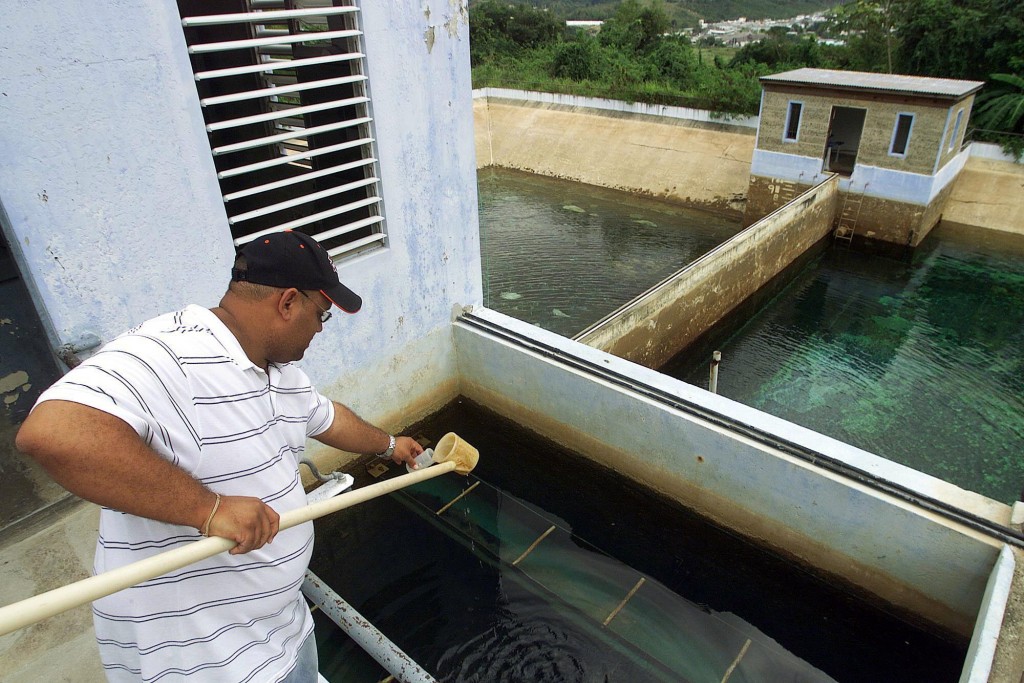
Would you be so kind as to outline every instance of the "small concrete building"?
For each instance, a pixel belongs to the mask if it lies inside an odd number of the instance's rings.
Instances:
[[[758,136],[753,156],[745,219],[749,225],[833,173],[839,174],[842,199],[836,221],[836,236],[843,238],[864,237],[900,245],[917,246],[939,220],[955,180],[968,156],[962,144],[975,93],[983,86],[982,82],[804,68],[760,78],[763,87]]]

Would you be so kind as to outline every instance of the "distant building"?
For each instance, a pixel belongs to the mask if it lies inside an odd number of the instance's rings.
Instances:
[[[760,78],[763,89],[758,138],[752,161],[746,220],[750,224],[832,173],[839,173],[847,204],[855,204],[855,216],[839,221],[840,237],[856,235],[916,247],[940,219],[942,209],[968,154],[961,149],[975,94],[983,86],[982,82],[804,68]]]

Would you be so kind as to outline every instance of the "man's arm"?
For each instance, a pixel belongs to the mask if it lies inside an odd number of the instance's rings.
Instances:
[[[384,452],[389,447],[389,434],[365,421],[347,407],[333,400],[334,419],[331,425],[323,432],[313,437],[320,442],[338,449],[352,453],[375,454]],[[424,450],[418,443],[409,437],[397,436],[392,460],[397,463],[413,464],[417,455]]]
[[[216,495],[190,475],[149,448],[129,425],[115,416],[81,404],[60,400],[47,400],[35,407],[21,427],[16,437],[16,447],[39,462],[52,478],[70,492],[97,504],[149,519],[201,529],[214,507]],[[257,497],[223,496],[209,528],[209,535],[233,539],[238,545],[229,552],[237,554],[256,549],[273,540],[279,525],[279,515]]]

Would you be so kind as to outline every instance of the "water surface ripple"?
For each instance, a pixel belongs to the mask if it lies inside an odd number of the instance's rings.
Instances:
[[[723,351],[718,387],[721,394],[1006,503],[1016,501],[1024,483],[1024,294],[1024,244],[1021,239],[940,227],[920,246],[909,262],[832,247],[796,275],[786,288],[750,318],[731,320],[668,363],[661,371],[706,388],[708,344]]]
[[[485,306],[566,336],[574,335],[729,238],[741,228],[738,220],[601,188],[499,169],[484,169],[479,172],[481,241]]]

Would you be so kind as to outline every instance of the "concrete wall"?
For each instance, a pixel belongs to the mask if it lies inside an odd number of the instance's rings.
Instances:
[[[632,392],[617,389],[550,356],[529,352],[459,321],[455,326],[462,393],[531,429],[689,507],[744,536],[871,593],[898,607],[962,634],[970,634],[1000,545],[879,491],[845,479],[692,415]],[[604,369],[634,378],[659,391],[834,458],[873,475],[1004,524],[1009,520],[1009,507],[608,354],[482,308],[473,314]]]
[[[858,163],[850,177],[841,177],[839,186],[845,201],[860,201],[861,207],[857,212],[856,235],[902,245],[917,246],[937,223],[961,170],[969,159],[969,152],[964,149],[934,175],[902,172]],[[812,186],[828,175],[820,170],[821,160],[758,149],[754,152],[751,167],[751,182],[748,192],[744,221],[750,223],[785,203],[793,194]]]
[[[1024,164],[976,157],[972,155],[958,178],[942,216],[943,222],[985,228],[1024,235]]]
[[[663,118],[640,113],[575,106],[554,102],[489,98],[475,99],[477,167],[493,165],[567,179],[736,214],[742,211],[755,133],[749,126],[683,118]]]
[[[234,253],[174,0],[132,0],[102,4],[72,0],[59,6],[21,2],[5,9],[0,24],[5,37],[0,82],[5,115],[13,123],[0,132],[0,203],[6,211],[3,229],[49,330],[51,347],[90,331],[105,342],[141,320],[190,302],[215,306],[227,282]],[[331,396],[352,404],[368,418],[396,427],[423,414],[452,395],[455,370],[448,325],[452,304],[482,300],[466,3],[453,2],[424,13],[419,3],[405,1],[365,4],[362,15],[389,246],[337,265],[343,280],[364,297],[364,310],[331,323],[314,343],[303,364],[318,385]]]
[[[830,232],[838,200],[838,178],[833,176],[796,201],[769,215],[730,239],[615,313],[577,336],[577,341],[651,368],[659,367],[684,348]]]
[[[545,93],[487,89],[477,92],[473,103],[477,168],[496,165],[732,212],[744,211],[748,225],[829,177],[822,170],[825,127],[803,156],[771,151],[775,146],[789,153],[792,147],[763,140],[755,151],[755,139],[748,134],[751,122],[745,119],[721,119],[707,112]],[[840,178],[841,192],[865,192],[865,220],[860,234],[900,244],[918,244],[938,220],[1024,233],[1024,194],[1020,166],[972,160],[960,181],[957,174],[967,162],[969,152],[946,153],[938,177],[926,176],[934,169],[952,108],[946,103],[928,108],[915,121],[906,163],[925,172],[909,172],[861,163],[850,178]],[[868,132],[886,152],[896,113],[908,110],[906,101],[877,104],[878,131]],[[784,121],[776,121],[776,131],[779,142]],[[784,102],[772,110],[784,117]],[[750,183],[750,174],[761,178]]]

